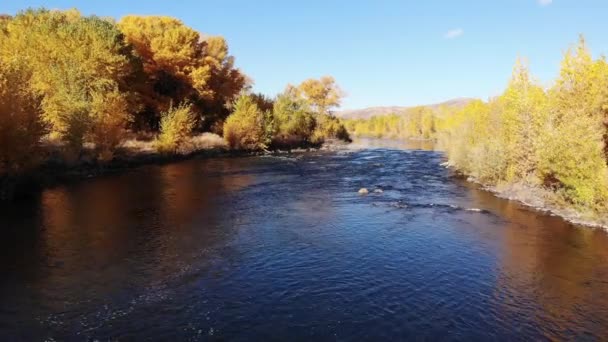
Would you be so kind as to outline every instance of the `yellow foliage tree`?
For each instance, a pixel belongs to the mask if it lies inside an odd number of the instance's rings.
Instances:
[[[500,109],[496,102],[488,104],[478,100],[472,102],[442,122],[442,130],[439,136],[440,144],[446,151],[451,164],[462,171],[484,182],[496,183],[504,176],[505,162],[503,147],[496,138],[500,130],[500,124],[499,117]]]
[[[471,103],[461,111],[444,118],[438,122],[440,142],[445,148],[451,164],[468,174],[488,184],[511,183],[523,183],[534,186],[542,186],[561,194],[563,199],[583,208],[598,210],[604,210],[608,201],[608,174],[605,151],[607,105],[608,101],[608,63],[603,59],[593,60],[582,37],[577,47],[569,50],[563,60],[559,78],[548,94],[532,81],[526,66],[518,60],[508,87],[502,95],[486,104],[479,102]]]
[[[392,114],[372,116],[368,119],[345,120],[345,124],[354,135],[367,137],[386,138],[427,139],[435,138],[437,120],[435,112],[431,109],[423,106],[419,106],[400,114]]]
[[[324,76],[319,79],[308,79],[301,83],[295,90],[304,97],[311,107],[313,111],[321,115],[330,115],[333,109],[340,106],[341,99],[344,95],[342,91],[337,84],[334,78],[330,76]]]
[[[160,133],[156,142],[156,146],[159,152],[166,153],[175,153],[184,142],[191,134],[195,126],[195,118],[192,112],[192,107],[189,103],[184,103],[175,108],[173,107],[169,108],[166,112],[162,113],[160,125]]]
[[[39,160],[40,140],[45,131],[44,127],[40,119],[40,97],[28,87],[32,73],[17,60],[7,61],[0,60],[0,174],[12,173],[26,170],[34,165]]]
[[[505,92],[497,100],[501,109],[500,114],[501,129],[498,138],[504,149],[506,167],[505,174],[501,178],[507,181],[522,180],[536,181],[538,177],[537,171],[539,164],[541,142],[546,129],[548,111],[546,94],[543,89],[532,81],[526,65],[518,59],[513,71],[513,75]],[[527,179],[532,175],[536,179]]]
[[[605,122],[608,99],[608,68],[604,58],[594,62],[582,36],[577,47],[568,51],[563,60],[559,78],[550,92],[550,113],[545,141],[542,152],[541,170],[547,179],[552,180],[563,188],[566,198],[577,204],[590,207],[605,206],[608,195],[608,171],[606,166],[605,143],[606,131]]]
[[[223,37],[203,37],[196,31],[174,18],[161,16],[126,16],[119,21],[118,26],[125,35],[126,41],[134,46],[137,56],[142,60],[145,77],[144,83],[140,87],[139,92],[146,106],[143,117],[147,124],[153,128],[160,112],[164,111],[173,103],[188,100],[194,103],[193,110],[198,117],[201,124],[208,129],[216,120],[223,120],[228,113],[228,106],[247,83],[245,77],[234,65],[234,58],[228,54],[228,47]]]
[[[309,108],[308,104],[303,99],[292,96],[289,92],[285,92],[277,97],[274,103],[273,110],[273,116],[275,128],[273,134],[273,142],[279,146],[291,146],[305,144],[310,142],[311,136],[314,130],[316,123],[315,118]]]
[[[227,119],[224,125],[224,137],[230,148],[234,149],[257,150],[266,148],[265,139],[266,126],[264,113],[259,108],[251,96],[247,95],[241,95],[236,101],[234,105],[234,111]]]
[[[100,123],[106,127],[111,122],[120,126],[116,132],[123,128],[128,119],[128,80],[131,75],[133,59],[119,32],[111,22],[95,17],[83,17],[74,9],[66,12],[42,10],[23,11],[7,22],[0,46],[0,58],[9,59],[19,58],[32,71],[31,88],[42,96],[42,118],[49,126],[52,134],[61,137],[75,153],[79,151],[86,137],[97,138],[101,136],[92,132],[101,128],[95,126]],[[103,151],[114,146],[105,141],[99,141]],[[118,101],[123,110],[115,111]],[[111,120],[97,118],[115,116]],[[113,103],[110,108],[106,102]]]
[[[112,158],[114,149],[123,141],[125,134],[126,127],[131,119],[129,108],[129,104],[125,96],[115,89],[114,91],[103,94],[93,93],[91,103],[91,125],[90,136],[92,141],[94,141],[99,151],[99,157],[103,160],[108,160]]]

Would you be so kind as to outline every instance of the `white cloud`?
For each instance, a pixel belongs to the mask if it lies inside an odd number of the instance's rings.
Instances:
[[[463,35],[464,34],[464,30],[461,28],[458,28],[450,30],[444,35],[445,40],[446,39],[454,39],[459,37]],[[543,0],[545,1],[547,0]]]
[[[537,0],[539,4],[539,5],[544,6],[548,6],[548,5],[552,4],[553,0]]]

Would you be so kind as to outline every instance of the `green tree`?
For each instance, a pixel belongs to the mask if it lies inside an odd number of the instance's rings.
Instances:
[[[316,123],[314,115],[312,114],[306,101],[300,98],[295,97],[287,92],[278,96],[274,103],[273,110],[274,118],[276,126],[276,131],[273,138],[274,143],[282,146],[286,145],[291,146],[304,144],[309,142],[315,127]]]

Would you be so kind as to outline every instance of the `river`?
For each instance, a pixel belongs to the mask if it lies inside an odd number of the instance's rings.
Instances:
[[[496,197],[461,179],[440,165],[444,157],[422,141],[414,144],[370,141],[341,150],[258,157],[196,159],[168,165],[146,166],[120,173],[61,185],[0,209],[3,238],[0,243],[0,341],[32,340],[406,340],[596,340],[608,338],[608,233],[579,226]],[[371,190],[368,195],[357,194],[362,186]]]

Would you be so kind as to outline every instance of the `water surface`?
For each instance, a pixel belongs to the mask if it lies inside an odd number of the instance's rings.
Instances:
[[[48,189],[35,198],[0,208],[3,238],[0,244],[0,340],[330,340],[390,340],[403,339],[454,340],[522,340],[555,339],[598,340],[608,337],[608,233],[577,226],[492,196],[461,180],[440,165],[443,156],[420,141],[413,145],[374,142],[361,149],[359,144],[344,151],[260,157],[196,160],[161,166],[148,166],[112,175]],[[364,186],[373,192],[363,197],[356,192]]]

